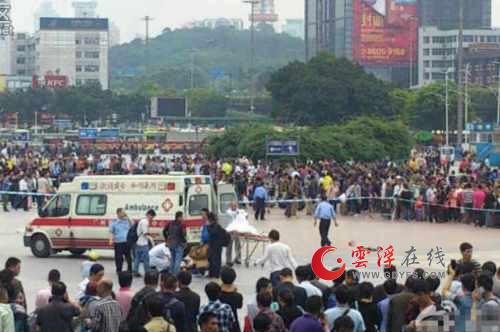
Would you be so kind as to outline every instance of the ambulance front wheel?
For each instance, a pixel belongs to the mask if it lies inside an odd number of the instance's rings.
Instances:
[[[50,244],[48,240],[44,235],[39,234],[32,236],[31,243],[31,250],[34,256],[40,258],[45,258],[49,257],[51,253],[51,249]]]

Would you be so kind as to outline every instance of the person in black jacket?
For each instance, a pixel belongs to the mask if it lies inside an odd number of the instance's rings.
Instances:
[[[186,332],[197,332],[197,317],[199,313],[200,305],[200,296],[189,288],[192,280],[192,276],[190,272],[186,271],[181,271],[177,276],[178,281],[179,285],[179,290],[175,293],[175,297],[184,304],[186,311]]]
[[[213,213],[209,213],[208,218],[209,223],[208,228],[209,239],[208,242],[208,253],[209,271],[208,278],[219,278],[221,269],[222,259],[222,249],[227,243],[227,233],[223,227],[218,223],[216,215]]]
[[[280,291],[278,295],[279,309],[277,313],[283,320],[286,328],[289,329],[294,320],[302,316],[303,313],[301,309],[296,305],[292,291],[285,288]]]
[[[80,310],[77,304],[69,303],[65,284],[61,282],[57,282],[52,285],[52,297],[49,304],[37,310],[36,324],[41,332],[49,332],[53,331],[64,332],[73,332],[72,324],[73,318],[80,315]]]
[[[165,239],[169,239],[170,243],[169,247],[172,257],[172,261],[170,271],[172,274],[177,275],[179,272],[183,257],[185,247],[187,242],[186,239],[186,230],[183,224],[183,213],[179,210],[175,215],[175,220],[166,226],[163,231],[163,235]]]
[[[305,289],[299,286],[296,286],[293,282],[293,274],[292,270],[288,268],[285,268],[280,271],[280,281],[277,287],[273,288],[273,294],[275,299],[278,299],[279,294],[284,290],[290,290],[294,297],[294,301],[297,306],[304,308],[307,298],[307,294]]]
[[[186,310],[184,303],[177,299],[174,292],[176,291],[178,283],[177,282],[177,278],[173,275],[167,272],[161,272],[161,294],[163,299],[165,312],[165,318],[169,321],[173,321],[177,332],[185,332],[187,327],[187,323]]]

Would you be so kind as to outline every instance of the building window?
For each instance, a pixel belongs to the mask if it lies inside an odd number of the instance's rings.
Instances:
[[[100,84],[100,81],[97,79],[88,79],[84,82],[87,84],[91,85]]]
[[[85,37],[84,40],[84,44],[87,45],[98,45],[100,41],[99,42],[99,37]]]
[[[464,35],[463,37],[463,41],[466,42],[470,43],[473,42],[474,42],[474,36],[470,35]]]
[[[430,50],[427,48],[423,50],[423,52],[424,56],[428,56],[430,54]]]
[[[441,49],[439,48],[437,49],[432,49],[432,55],[444,55],[445,53],[445,49]]]
[[[487,42],[491,43],[495,43],[497,41],[496,36],[487,36]]]
[[[425,80],[429,80],[430,76],[429,73],[424,73],[424,78]]]
[[[18,76],[26,76],[26,71],[24,70],[18,70],[17,73]]]
[[[19,64],[24,64],[26,63],[26,59],[23,57],[18,57],[16,63]]]
[[[485,42],[485,40],[484,36],[480,36],[480,42]]]
[[[429,44],[430,40],[430,37],[429,36],[425,36],[424,39],[424,44]]]
[[[21,45],[17,46],[17,51],[20,52],[25,52],[26,50],[26,46],[24,45]]]
[[[81,58],[82,56],[82,52],[80,51],[76,51],[76,58]]]
[[[445,80],[445,74],[443,73],[432,73],[432,79],[435,80]]]
[[[75,40],[75,44],[77,45],[81,45],[82,44],[82,40],[78,38]]]
[[[84,69],[85,69],[85,72],[99,72],[99,66],[97,65],[86,65]]]
[[[434,43],[445,43],[445,37],[436,37],[438,36],[434,37],[433,36],[432,41]]]
[[[81,86],[83,84],[83,80],[81,79],[76,79],[76,84],[77,86]]]
[[[92,59],[98,59],[99,57],[99,53],[98,51],[96,52],[85,52],[85,58]]]
[[[82,66],[80,65],[76,65],[76,72],[82,72]]]
[[[424,60],[424,67],[427,68],[430,66],[430,61],[426,60],[425,62]]]

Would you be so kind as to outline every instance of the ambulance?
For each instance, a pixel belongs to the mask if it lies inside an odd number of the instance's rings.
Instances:
[[[237,200],[233,185],[219,184],[215,187],[210,176],[198,176],[179,173],[172,173],[168,175],[89,176],[76,177],[71,183],[62,183],[58,191],[39,212],[39,216],[26,226],[24,234],[24,246],[30,248],[34,256],[44,258],[62,251],[68,251],[75,255],[80,255],[90,249],[113,249],[109,244],[109,225],[116,216],[116,210],[122,207],[133,222],[144,218],[147,211],[151,209],[155,210],[157,215],[150,225],[151,236],[156,243],[163,240],[162,230],[172,220],[178,211],[183,211],[188,244],[200,243],[202,220],[202,209],[206,208],[222,217],[227,210],[230,203]]]

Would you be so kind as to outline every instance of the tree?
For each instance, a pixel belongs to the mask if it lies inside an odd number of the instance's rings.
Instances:
[[[390,90],[389,85],[364,71],[362,67],[344,58],[336,59],[332,54],[322,53],[307,63],[293,62],[273,73],[267,86],[273,98],[275,104],[274,113],[275,117],[283,121],[305,124],[339,123],[362,115],[393,116],[394,111],[391,105]]]

